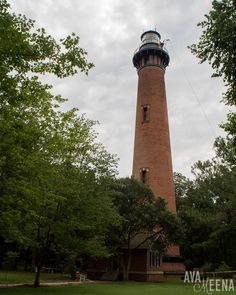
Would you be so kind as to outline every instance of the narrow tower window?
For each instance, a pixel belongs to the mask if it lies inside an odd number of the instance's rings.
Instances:
[[[147,168],[141,168],[140,171],[140,178],[141,182],[145,183],[143,184],[148,184],[148,179],[149,169]]]
[[[149,122],[150,118],[150,105],[144,105],[142,106],[143,118],[143,122]]]

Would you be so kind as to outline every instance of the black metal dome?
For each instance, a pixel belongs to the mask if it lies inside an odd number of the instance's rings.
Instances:
[[[164,43],[160,41],[161,37],[161,36],[158,32],[153,30],[151,30],[144,32],[141,36],[141,43],[137,50],[135,52],[133,58],[133,63],[134,65],[138,70],[145,66],[158,66],[164,69],[168,66],[170,60],[169,55],[166,49],[164,49]],[[158,62],[154,62],[154,57],[152,61],[149,60],[149,56],[158,57]]]

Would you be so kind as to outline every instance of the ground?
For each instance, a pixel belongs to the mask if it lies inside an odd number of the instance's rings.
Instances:
[[[26,288],[18,288],[0,289],[0,294],[7,295],[33,295],[31,294],[39,295],[76,295],[80,294],[87,295],[170,295],[175,294],[173,295],[208,294],[205,292],[201,292],[193,293],[192,286],[181,283],[171,282],[163,282],[161,283],[106,283],[102,284],[100,283],[86,284],[74,286],[56,287],[42,287],[37,289],[28,287]],[[212,293],[230,295],[234,294],[234,292],[216,292]]]
[[[11,272],[5,271],[1,271],[0,274],[0,285],[6,283],[32,283],[34,280],[35,273],[25,272],[15,272],[9,271]],[[58,281],[67,280],[68,282],[69,276],[68,274],[56,274],[42,273],[41,276],[41,281],[43,282],[54,281]],[[1,295],[1,290],[0,293]]]
[[[95,282],[75,285],[65,286],[55,286],[35,288],[31,287],[20,287],[0,288],[0,294],[5,295],[72,295],[76,295],[80,294],[85,295],[173,295],[184,295],[197,294],[201,295],[209,293],[203,291],[199,292],[194,292],[192,284],[185,284],[181,281],[163,281],[165,282],[153,283],[140,283],[136,282],[120,283],[113,283]],[[10,282],[19,282],[19,280],[28,284],[31,278],[32,281],[32,275],[30,274],[8,273],[8,278],[3,278],[4,273],[0,273],[0,286],[3,280]],[[44,281],[53,281],[61,279],[65,280],[66,276],[53,274],[54,275],[47,274],[43,274],[42,279]],[[236,294],[232,291],[230,292],[212,292],[218,295],[222,294],[229,295]]]

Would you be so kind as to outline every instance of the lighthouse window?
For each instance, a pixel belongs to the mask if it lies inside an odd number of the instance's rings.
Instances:
[[[150,116],[150,105],[144,105],[142,106],[143,114],[143,122],[149,122]]]
[[[141,168],[143,169],[140,169],[140,176],[141,180],[140,178],[141,182],[143,182],[144,184],[148,184],[148,175],[149,169],[145,168]]]
[[[149,263],[150,267],[154,268],[158,268],[160,265],[160,256],[158,252],[159,251],[150,251],[149,254]]]
[[[144,57],[144,65],[147,65],[149,60],[149,57]]]

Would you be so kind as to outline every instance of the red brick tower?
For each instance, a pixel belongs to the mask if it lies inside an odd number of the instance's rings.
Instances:
[[[168,118],[164,76],[165,70],[169,63],[169,56],[167,52],[163,47],[164,44],[160,41],[161,35],[155,31],[147,31],[142,34],[141,39],[141,44],[135,53],[133,59],[133,65],[137,68],[138,76],[138,90],[137,99],[136,122],[134,150],[133,167],[133,176],[138,179],[149,185],[156,196],[165,198],[168,207],[171,211],[176,212],[175,197],[173,178],[169,132]]]
[[[133,171],[133,176],[137,179],[149,185],[153,191],[156,197],[161,197],[166,200],[168,209],[175,213],[176,211],[175,195],[172,166],[170,141],[168,119],[167,105],[165,87],[165,70],[169,63],[169,57],[168,52],[164,49],[164,45],[158,32],[150,30],[145,32],[141,36],[141,44],[134,54],[133,63],[137,70],[138,74],[138,87],[136,117],[135,141],[134,146]],[[160,259],[160,263],[155,267],[147,263],[146,276],[146,280],[158,280],[161,274],[175,275],[184,272],[183,258],[179,256],[179,246],[171,246],[165,256]],[[156,251],[148,250],[150,258]]]
[[[159,33],[151,30],[143,33],[141,37],[141,44],[135,53],[133,59],[133,64],[137,68],[138,76],[138,88],[135,137],[133,167],[133,176],[137,179],[147,183],[152,189],[156,197],[163,197],[167,202],[167,206],[172,212],[176,212],[171,155],[168,120],[167,107],[164,76],[165,70],[169,63],[169,56],[161,41],[161,37]],[[185,270],[183,262],[183,257],[179,256],[179,246],[170,246],[166,255],[161,257],[156,249],[152,249],[151,243],[144,243],[141,247],[133,249],[129,276],[130,280],[147,281],[153,281],[182,276]],[[92,261],[90,267],[87,271],[90,279],[108,279],[108,275],[123,276],[121,267],[115,273],[111,266],[116,264],[112,263],[112,259]],[[124,246],[123,251],[128,251]],[[119,258],[116,263],[119,265]]]

